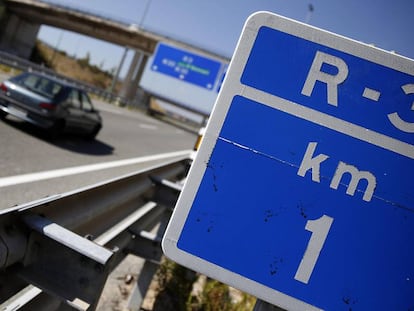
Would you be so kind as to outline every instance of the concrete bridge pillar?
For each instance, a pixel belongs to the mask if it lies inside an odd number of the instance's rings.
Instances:
[[[144,53],[139,51],[135,51],[131,64],[126,77],[124,81],[123,86],[119,94],[129,102],[133,102],[136,96],[139,87],[139,83],[145,68],[149,56]]]
[[[14,14],[5,14],[1,23],[0,32],[0,49],[4,51],[9,52],[23,58],[29,59],[36,42],[37,35],[40,28],[40,24],[30,22],[21,18]]]

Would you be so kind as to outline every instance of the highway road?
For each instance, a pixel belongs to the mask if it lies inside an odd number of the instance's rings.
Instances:
[[[65,135],[55,141],[49,141],[41,131],[28,124],[22,122],[9,116],[0,122],[0,210],[58,194],[72,191],[137,171],[175,157],[183,150],[191,150],[197,135],[148,116],[138,111],[119,107],[99,101],[94,100],[96,108],[101,111],[104,125],[95,141],[89,141],[83,138],[72,135]]]

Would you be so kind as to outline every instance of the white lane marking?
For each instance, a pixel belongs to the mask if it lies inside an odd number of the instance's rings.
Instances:
[[[155,125],[151,124],[140,123],[139,126],[140,128],[154,130],[155,130],[159,128]]]
[[[99,111],[104,111],[110,113],[121,115],[123,114],[123,111],[117,110],[116,109],[111,107],[107,107],[103,105],[96,105],[95,103],[95,105]]]
[[[179,151],[154,155],[108,162],[94,164],[53,170],[34,173],[25,174],[6,177],[0,178],[0,188],[20,184],[49,179],[94,171],[129,165],[141,163],[149,161],[158,160],[175,157],[184,156],[190,156],[191,152],[190,150],[182,150],[184,151]]]

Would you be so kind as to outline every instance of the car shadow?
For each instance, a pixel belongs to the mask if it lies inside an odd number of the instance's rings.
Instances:
[[[56,139],[51,139],[45,138],[48,142],[54,145],[63,149],[69,150],[73,152],[91,155],[101,156],[108,155],[112,154],[115,148],[99,140],[99,137],[92,140],[84,138],[85,137],[69,134],[64,134]]]
[[[11,118],[5,118],[0,121],[7,124],[15,129],[20,131],[35,138],[46,142],[59,148],[65,149],[72,152],[98,156],[112,155],[115,149],[114,147],[99,140],[99,136],[94,139],[88,139],[82,136],[69,133],[64,133],[56,138],[50,138],[47,132],[31,124],[24,122],[15,120]]]

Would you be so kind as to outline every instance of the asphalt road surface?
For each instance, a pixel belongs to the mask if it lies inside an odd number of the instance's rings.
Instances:
[[[72,135],[65,135],[55,141],[51,141],[46,138],[43,132],[10,116],[0,122],[0,210],[8,208],[57,194],[75,190],[127,174],[153,165],[175,157],[178,151],[192,150],[196,138],[195,134],[146,115],[138,111],[122,108],[95,100],[95,107],[100,110],[103,118],[103,128],[94,141],[89,141],[83,138]]]

